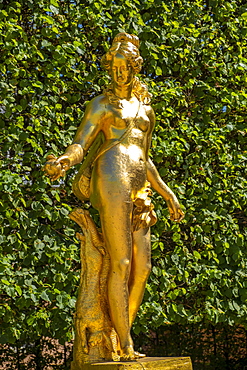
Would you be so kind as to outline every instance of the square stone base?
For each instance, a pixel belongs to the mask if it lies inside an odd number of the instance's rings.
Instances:
[[[146,358],[135,360],[137,361],[130,361],[122,362],[124,361],[114,362],[101,362],[90,364],[86,364],[80,369],[75,370],[192,370],[192,365],[191,361],[189,357],[146,357]]]

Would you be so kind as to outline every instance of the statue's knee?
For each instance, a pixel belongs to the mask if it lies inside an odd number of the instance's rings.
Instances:
[[[116,273],[123,276],[124,277],[129,273],[130,267],[130,260],[128,258],[124,258],[119,261],[116,261],[112,263],[112,267],[113,273]]]
[[[119,271],[124,274],[128,272],[130,268],[130,260],[127,258],[123,258],[123,259],[119,261],[118,266]]]

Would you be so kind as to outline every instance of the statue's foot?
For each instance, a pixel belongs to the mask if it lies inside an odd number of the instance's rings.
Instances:
[[[123,361],[128,361],[135,360],[136,358],[134,350],[132,345],[128,345],[130,346],[127,346],[121,349],[120,360]]]
[[[138,353],[140,352],[135,351],[134,354],[136,359],[141,358],[147,357],[146,356],[146,354]]]
[[[138,352],[134,350],[132,345],[128,345],[130,346],[127,346],[121,350],[121,354],[120,357],[121,361],[129,361],[138,359],[146,357],[146,355]]]

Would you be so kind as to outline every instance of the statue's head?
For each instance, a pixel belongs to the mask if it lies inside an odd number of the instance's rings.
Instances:
[[[151,96],[152,96],[148,91],[147,86],[138,79],[135,74],[139,73],[142,67],[143,60],[139,52],[139,39],[137,36],[125,33],[119,33],[114,39],[111,47],[108,51],[102,58],[101,63],[103,68],[107,70],[112,79],[112,83],[104,90],[104,94],[107,95],[112,104],[116,104],[116,96],[113,90],[114,86],[120,89],[127,85],[131,86],[132,92],[143,104],[150,104]]]
[[[119,33],[114,39],[111,47],[108,51],[102,58],[101,63],[103,68],[107,70],[109,74],[112,74],[112,65],[115,57],[119,59],[125,60],[133,75],[139,73],[142,67],[143,60],[139,52],[139,39],[137,36],[125,33]]]

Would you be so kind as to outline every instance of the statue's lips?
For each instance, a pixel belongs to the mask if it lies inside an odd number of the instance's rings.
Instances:
[[[118,78],[117,81],[117,83],[124,83],[126,81],[122,78]]]

